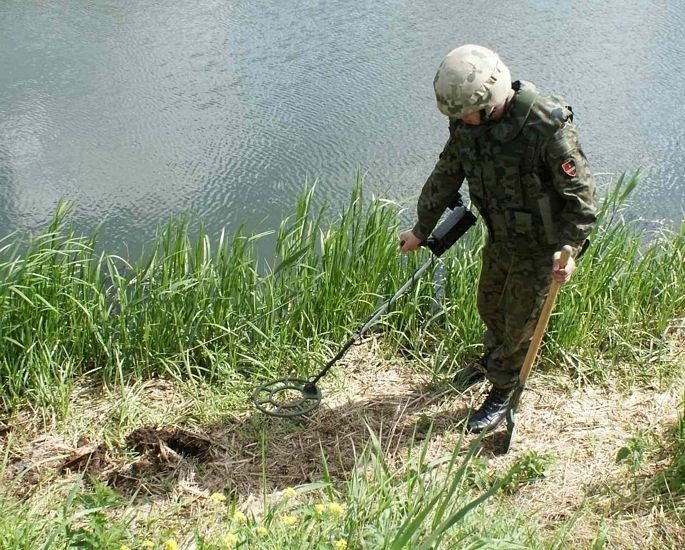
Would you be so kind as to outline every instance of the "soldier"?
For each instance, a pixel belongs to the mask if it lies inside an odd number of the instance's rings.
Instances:
[[[432,172],[423,186],[417,205],[418,221],[413,229],[400,234],[401,253],[416,250],[429,235],[447,206],[456,198],[463,180],[467,180],[471,202],[478,210],[487,228],[488,238],[482,253],[482,266],[477,298],[478,310],[485,325],[484,352],[478,364],[467,367],[460,378],[474,381],[484,375],[493,385],[480,408],[469,417],[468,430],[474,432],[493,429],[505,418],[508,404],[551,281],[567,282],[575,268],[575,261],[596,221],[596,187],[586,159],[579,144],[571,108],[559,97],[541,95],[533,84],[523,81],[512,82],[510,72],[495,52],[477,45],[463,45],[450,52],[440,64],[434,82],[438,109],[449,118],[449,138]],[[565,269],[559,269],[557,253],[563,245],[570,245],[574,252]]]

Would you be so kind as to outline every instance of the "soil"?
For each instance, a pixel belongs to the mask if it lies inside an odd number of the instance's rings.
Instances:
[[[486,390],[485,382],[460,393],[449,381],[439,384],[406,363],[383,360],[373,339],[351,349],[333,378],[321,381],[323,404],[307,417],[292,419],[271,418],[253,410],[226,417],[212,425],[193,427],[177,424],[142,424],[123,436],[117,444],[69,437],[53,430],[10,442],[12,419],[0,427],[0,446],[9,445],[10,462],[1,485],[12,487],[16,496],[27,499],[55,481],[85,473],[89,479],[106,483],[135,502],[152,499],[161,508],[181,494],[205,498],[215,492],[231,493],[248,510],[265,488],[271,493],[325,478],[344,480],[353,472],[359,455],[374,435],[382,447],[387,466],[401,471],[418,440],[427,445],[426,462],[452,453],[457,445],[466,450],[475,437],[463,434],[463,422],[470,408],[478,405]],[[543,528],[552,531],[580,513],[574,527],[578,541],[591,541],[601,524],[613,534],[616,547],[650,546],[665,529],[671,540],[685,541],[683,526],[663,517],[653,503],[635,507],[635,490],[667,466],[668,456],[630,473],[625,463],[616,461],[619,451],[639,433],[656,441],[676,422],[683,397],[681,388],[644,387],[626,394],[613,387],[578,386],[563,377],[550,378],[532,374],[517,417],[517,430],[510,453],[501,453],[505,427],[484,439],[478,453],[492,471],[505,471],[518,460],[531,453],[550,458],[543,478],[499,499],[508,499],[511,508],[534,518]],[[153,383],[144,388],[148,400],[178,402],[182,397],[172,383]],[[112,403],[92,403],[92,395],[87,403],[74,403],[73,410],[106,410]],[[24,418],[23,433],[28,434],[30,421]]]

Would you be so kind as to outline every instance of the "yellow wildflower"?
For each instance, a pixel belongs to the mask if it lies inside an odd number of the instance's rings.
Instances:
[[[247,522],[247,517],[243,512],[239,511],[235,511],[233,515],[233,520],[238,523],[243,524]]]
[[[335,550],[346,550],[347,548],[347,541],[343,539],[339,539],[339,540],[335,542]]]
[[[163,550],[178,550],[178,546],[177,542],[173,539],[169,539],[164,542],[163,546]]]
[[[297,492],[294,488],[290,487],[288,487],[283,490],[283,496],[287,499],[293,498],[297,496]]]
[[[230,549],[234,548],[237,543],[237,536],[233,533],[228,533],[222,537],[221,542],[223,547],[226,548]]]
[[[330,513],[336,517],[341,517],[344,513],[345,512],[344,507],[340,505],[341,504],[335,502],[331,502],[328,506]]]
[[[129,549],[131,548],[126,545],[120,545],[119,550],[131,550]]]
[[[214,492],[210,497],[211,502],[214,504],[220,504],[226,501],[226,498],[224,494],[218,492]]]
[[[321,516],[324,512],[325,510],[325,506],[321,504],[315,504],[313,507],[314,511],[317,516]]]
[[[283,523],[288,526],[292,526],[298,522],[298,520],[297,516],[291,515],[286,515],[282,517],[282,519]]]
[[[257,527],[256,530],[258,536],[262,536],[266,535],[268,531],[267,530],[265,527],[260,525],[260,526]]]
[[[147,539],[141,544],[142,548],[147,549],[155,548],[153,547],[155,546],[154,542],[148,539]]]

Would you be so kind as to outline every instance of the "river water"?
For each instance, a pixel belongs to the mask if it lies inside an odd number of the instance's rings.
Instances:
[[[4,0],[0,5],[0,236],[16,229],[44,229],[61,197],[74,205],[70,218],[84,234],[101,225],[102,244],[110,251],[135,255],[154,237],[156,228],[173,217],[190,214],[214,235],[223,228],[230,233],[243,223],[251,232],[276,228],[304,186],[317,181],[316,202],[337,205],[347,200],[358,170],[364,177],[366,193],[385,196],[406,206],[411,220],[415,199],[447,136],[447,121],[435,108],[431,82],[440,59],[455,46],[471,41],[497,49],[515,77],[535,82],[543,91],[565,95],[574,108],[583,146],[602,190],[622,172],[642,168],[645,174],[633,198],[633,215],[644,220],[680,223],[685,209],[685,181],[682,170],[685,136],[685,3],[674,0],[588,0],[581,2],[550,0],[467,2],[379,0],[346,2],[307,0],[235,0],[61,1]]]

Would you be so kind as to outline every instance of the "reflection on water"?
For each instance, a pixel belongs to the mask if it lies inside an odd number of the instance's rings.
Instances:
[[[73,202],[73,220],[86,232],[104,220],[103,240],[111,251],[137,250],[168,217],[191,211],[214,233],[246,223],[248,229],[273,229],[287,212],[300,188],[318,180],[317,200],[336,204],[347,199],[357,169],[365,175],[366,189],[398,200],[410,208],[446,137],[446,122],[435,108],[431,81],[441,56],[461,42],[477,42],[498,49],[516,77],[531,80],[545,91],[566,95],[574,107],[585,150],[602,186],[618,173],[643,167],[647,174],[636,194],[637,215],[650,219],[682,219],[685,194],[680,159],[685,131],[685,112],[678,98],[685,87],[685,71],[675,70],[685,55],[685,6],[674,2],[585,2],[580,9],[563,1],[491,2],[487,11],[475,4],[448,11],[446,2],[434,0],[417,5],[397,0],[346,3],[242,1],[84,2],[69,0],[53,3],[14,0],[0,6],[0,234],[16,228],[43,228],[60,197]]]

